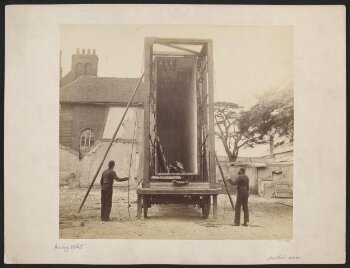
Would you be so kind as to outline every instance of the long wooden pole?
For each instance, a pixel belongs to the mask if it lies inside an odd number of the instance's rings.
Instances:
[[[139,111],[136,111],[135,118],[134,128],[133,135],[133,140],[131,150],[129,166],[128,176],[129,178],[127,186],[128,186],[128,194],[127,198],[128,204],[128,214],[130,219],[130,192],[130,175],[132,163],[133,147],[134,149],[135,138],[137,123],[137,112]]]
[[[226,190],[229,197],[230,201],[233,211],[234,211],[235,207],[234,209],[234,204],[231,196],[229,192],[226,180],[222,170],[222,168],[218,160],[216,153],[215,154],[215,158],[221,174]]]
[[[120,121],[107,149],[99,166],[88,189],[85,195],[79,208],[78,212],[79,214],[85,202],[90,191],[93,186],[98,175],[105,160],[110,149],[111,148],[123,121],[130,106],[131,102],[133,99],[140,85],[143,78],[144,74],[142,74],[139,80],[137,85],[134,90],[129,100],[123,115]]]

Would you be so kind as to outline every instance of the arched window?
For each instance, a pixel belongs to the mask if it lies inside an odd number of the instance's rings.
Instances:
[[[80,140],[80,153],[83,154],[89,151],[94,146],[95,142],[95,137],[94,132],[90,129],[86,129],[81,133]]]
[[[91,71],[91,67],[90,63],[86,63],[84,66],[84,74],[85,74],[89,75]]]
[[[81,63],[78,63],[76,66],[76,79],[80,77],[83,73],[83,67]]]

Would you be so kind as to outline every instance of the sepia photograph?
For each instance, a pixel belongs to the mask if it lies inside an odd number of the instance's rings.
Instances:
[[[346,260],[346,7],[338,5],[297,5],[101,4],[40,5],[7,5],[5,11],[4,168],[4,263],[9,264],[157,265],[260,265],[283,264],[344,264]]]
[[[294,28],[290,26],[141,25],[91,24],[61,24],[59,39],[59,130],[59,219],[59,238],[64,239],[151,239],[194,240],[293,240],[293,194],[294,92]]]

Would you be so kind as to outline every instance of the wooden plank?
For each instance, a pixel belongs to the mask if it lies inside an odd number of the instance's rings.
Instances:
[[[292,198],[292,194],[290,193],[276,193],[276,198]]]
[[[191,191],[189,192],[204,191],[210,191],[213,189],[211,188],[192,188],[181,186],[175,186],[173,187],[162,187],[152,188],[154,187],[148,188],[142,188],[144,189],[148,189],[151,191],[158,191],[163,192],[161,191],[170,192],[177,192],[175,193],[182,192],[186,192]]]
[[[217,194],[213,195],[213,218],[216,219],[217,217],[217,195],[215,195]]]
[[[206,96],[208,95],[207,78],[207,71],[203,72],[200,77],[201,81],[200,86],[201,95],[200,100],[202,107],[200,111],[201,127],[201,138],[203,143],[203,147],[201,149],[201,166],[202,180],[208,182],[209,175],[208,173],[209,151],[209,146],[207,141],[208,133],[208,121],[207,117],[208,109],[207,100],[204,101],[204,97],[202,96]],[[206,55],[202,55],[200,59],[200,64],[201,68],[207,70],[207,57]]]
[[[203,45],[199,55],[201,56],[205,56],[207,53],[207,43]]]
[[[207,54],[208,64],[207,69],[208,67],[208,79],[209,113],[209,123],[208,121],[209,127],[209,153],[210,151],[209,158],[209,180],[212,185],[215,184],[216,180],[216,175],[215,152],[215,143],[214,120],[214,92],[213,71],[214,73],[213,64],[213,44],[211,40],[208,43],[208,49]]]
[[[153,60],[153,56],[151,59],[152,66],[151,64],[150,69],[151,67],[150,74],[151,72],[150,81],[150,98],[149,103],[150,115],[149,120],[150,118],[149,125],[150,133],[149,137],[150,145],[150,175],[154,174],[158,168],[157,149],[156,132],[157,132],[156,126],[157,116],[157,64],[157,60]]]
[[[152,38],[154,43],[157,44],[174,44],[193,45],[204,45],[211,40],[207,39],[201,39],[183,38],[159,38],[155,37],[153,38]]]
[[[191,183],[187,185],[181,186],[169,185],[171,186],[152,186],[152,182],[150,188],[146,188],[149,189],[157,191],[172,191],[176,192],[187,191],[205,191],[214,189],[216,188],[210,188],[209,185],[203,186],[189,186]]]
[[[139,188],[137,191],[138,194],[147,195],[184,195],[188,194],[193,195],[208,195],[219,194],[223,191],[222,190],[221,188],[209,189],[186,189],[179,187],[179,189],[159,189],[143,188]]]
[[[191,183],[185,186],[179,186],[182,187],[187,187],[191,186],[196,187],[205,187],[209,188],[209,183],[203,182],[195,182]],[[152,182],[151,185],[151,187],[162,187],[171,186],[174,184],[170,182]]]
[[[144,48],[144,71],[145,75],[144,80],[144,89],[145,93],[144,104],[144,153],[143,178],[142,187],[146,187],[146,188],[150,187],[150,150],[149,145],[150,145],[149,141],[150,129],[150,80],[152,73],[151,65],[152,57],[151,58],[152,50],[152,40],[147,38],[146,37]]]
[[[169,176],[151,176],[151,179],[154,180],[181,180],[181,176],[171,176],[167,175]]]
[[[155,175],[160,176],[167,176],[172,175],[177,176],[175,175],[181,176],[185,176],[183,177],[190,176],[195,176],[199,174],[197,173],[193,173],[190,172],[186,173],[158,173]]]
[[[155,51],[153,54],[153,56],[172,57],[196,57],[196,55],[184,52],[167,52],[159,51]]]
[[[276,202],[276,203],[288,206],[293,207],[293,204],[289,204],[282,202]]]
[[[197,55],[200,53],[194,50],[179,46],[170,44],[159,44],[161,45],[176,49],[181,50],[186,52],[191,53],[195,55]]]
[[[202,102],[202,75],[204,74],[198,71],[198,66],[201,66],[201,59],[197,58],[196,64],[193,67],[193,72],[195,75],[194,80],[195,78],[195,86],[197,107],[197,161],[197,165],[199,177],[200,181],[204,181],[203,162],[203,137],[202,132],[203,118],[203,112],[200,107]]]
[[[125,107],[125,102],[112,101],[108,102],[87,101],[62,101],[59,103],[66,104],[71,104],[69,105],[78,104],[88,104],[96,106],[109,106],[113,105],[114,106]],[[130,107],[140,106],[144,104],[141,102],[133,101],[130,105]]]

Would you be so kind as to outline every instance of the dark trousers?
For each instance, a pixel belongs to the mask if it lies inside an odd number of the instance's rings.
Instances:
[[[103,185],[101,189],[101,219],[102,221],[106,221],[110,220],[110,215],[112,204],[112,200],[113,190],[112,186],[107,186]]]
[[[240,224],[240,218],[241,210],[241,206],[243,207],[244,217],[244,221],[245,223],[249,222],[248,200],[249,195],[247,191],[241,191],[243,192],[238,191],[235,207],[235,218],[234,222],[237,224]]]

